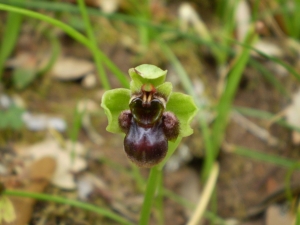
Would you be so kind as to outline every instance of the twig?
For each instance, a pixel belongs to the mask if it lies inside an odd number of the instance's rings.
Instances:
[[[235,111],[231,113],[231,118],[241,126],[257,137],[264,141],[265,141],[272,146],[274,146],[278,145],[279,141],[278,139],[274,137],[265,129],[252,122],[243,116],[239,113]]]

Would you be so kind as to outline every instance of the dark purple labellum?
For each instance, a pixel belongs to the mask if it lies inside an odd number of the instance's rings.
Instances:
[[[141,93],[131,100],[129,107],[131,111],[127,110],[122,112],[119,117],[119,124],[121,128],[126,134],[124,141],[124,145],[125,151],[130,160],[141,167],[151,167],[162,161],[166,155],[168,148],[168,140],[175,140],[179,134],[179,124],[178,120],[174,114],[170,112],[164,112],[164,104],[161,102],[163,99],[156,98],[154,94],[156,93],[154,86],[148,91],[144,91],[142,87]]]
[[[124,147],[128,157],[136,164],[141,167],[151,167],[159,163],[165,156],[167,152],[168,146],[168,142],[163,132],[162,126],[163,126],[161,121],[153,126],[148,128],[141,127],[135,122],[132,117],[131,125],[129,131],[126,136],[124,140]]]

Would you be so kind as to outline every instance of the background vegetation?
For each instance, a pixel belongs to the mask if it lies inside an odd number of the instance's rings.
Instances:
[[[197,1],[149,1],[145,0],[93,1],[0,0],[0,113],[1,181],[6,188],[1,196],[20,196],[33,200],[23,204],[30,209],[26,216],[32,224],[196,224],[200,221],[204,224],[275,224],[270,218],[270,208],[280,203],[286,205],[291,213],[290,224],[299,222],[297,196],[299,189],[297,182],[299,175],[299,92],[300,20],[299,15],[300,1],[267,0]],[[123,136],[108,134],[105,130],[107,122],[104,112],[99,106],[103,92],[112,88],[129,87],[128,69],[144,63],[152,64],[168,71],[167,80],[172,82],[175,90],[192,95],[200,111],[193,122],[194,134],[175,143],[170,149],[177,150],[167,163],[165,169],[160,168],[156,175],[147,181],[149,170],[136,168],[127,161],[122,149]],[[32,170],[38,171],[40,167],[26,161],[34,145],[49,139],[67,150],[67,140],[72,143],[67,156],[70,167],[65,169],[70,183],[48,182],[55,170],[50,161],[41,165],[49,165],[43,175],[30,175]],[[46,184],[36,189],[28,187],[42,177]],[[79,143],[86,149],[83,153],[77,152],[75,145]],[[85,166],[74,166],[79,155]],[[39,149],[48,148],[53,152],[49,143]],[[15,206],[16,218],[20,218],[20,213]],[[53,157],[57,168],[60,162]]]

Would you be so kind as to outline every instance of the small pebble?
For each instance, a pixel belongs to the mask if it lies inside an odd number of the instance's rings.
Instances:
[[[4,95],[4,94],[0,96],[0,107],[5,108],[3,109],[7,109],[11,106],[12,102],[10,98],[6,95]]]
[[[87,75],[83,78],[82,83],[81,83],[84,88],[89,89],[90,89],[95,87],[97,83],[97,79],[95,75],[96,74],[91,73]]]

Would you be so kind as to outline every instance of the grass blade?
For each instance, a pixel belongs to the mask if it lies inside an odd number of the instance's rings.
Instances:
[[[178,59],[167,45],[161,42],[161,44],[163,51],[174,67],[178,73],[178,75],[183,86],[186,92],[194,98],[196,104],[199,108],[200,110],[204,107],[199,103],[197,95],[195,94],[193,86],[189,77],[185,70]],[[200,113],[199,121],[203,136],[205,148],[206,150],[205,158],[205,162],[208,162],[208,164],[212,165],[213,161],[214,161],[213,150],[210,133],[206,119],[202,116],[200,111],[199,115]],[[208,172],[207,170],[203,175],[203,179],[205,180],[207,176]]]
[[[232,146],[232,148],[231,152],[235,154],[249,158],[256,160],[262,161],[264,162],[271,163],[275,165],[290,168],[294,168],[295,165],[300,163],[296,160],[290,159],[285,158],[281,156],[273,155],[260,152],[259,152],[256,150],[250,149],[245,147],[237,146]]]
[[[251,65],[261,72],[261,73],[267,80],[268,81],[284,96],[289,98],[290,96],[289,94],[283,85],[278,81],[274,75],[259,62],[253,59],[249,61]]]
[[[0,82],[1,80],[5,62],[12,52],[15,46],[18,36],[23,16],[17,13],[11,12],[8,13],[8,14],[3,36],[1,45],[0,49]]]
[[[277,116],[273,114],[268,112],[251,108],[241,107],[234,107],[235,110],[244,115],[261,119],[270,120],[270,121],[274,119]],[[274,123],[287,128],[293,130],[300,132],[300,127],[295,126],[290,124],[283,119],[282,118],[278,118],[280,119],[274,121]]]
[[[242,52],[236,56],[236,60],[234,65],[228,75],[227,85],[219,101],[217,108],[217,116],[212,129],[213,146],[214,158],[218,155],[220,146],[222,141],[230,111],[232,102],[237,89],[245,67],[248,61],[250,52],[250,48],[243,48]],[[253,31],[248,34],[245,43],[251,44],[255,36],[255,32],[254,34]],[[211,165],[206,165],[206,171],[210,171]]]
[[[103,61],[101,55],[97,54],[99,52],[97,51],[98,47],[97,40],[96,40],[89,18],[84,1],[83,0],[79,0],[76,2],[78,2],[82,17],[83,18],[87,33],[87,35],[89,39],[92,46],[93,46],[92,51],[94,59],[98,73],[100,81],[101,81],[103,86],[105,90],[109,90],[110,89],[110,85],[107,78],[106,74],[101,61]]]
[[[1,194],[11,196],[16,196],[28,198],[32,198],[43,201],[59,203],[60,204],[64,204],[77,207],[88,211],[94,212],[100,215],[102,215],[120,223],[120,224],[129,225],[133,225],[133,223],[132,223],[120,216],[106,209],[104,209],[94,205],[86,203],[71,199],[50,195],[37,193],[29,192],[14,190],[6,190]]]

